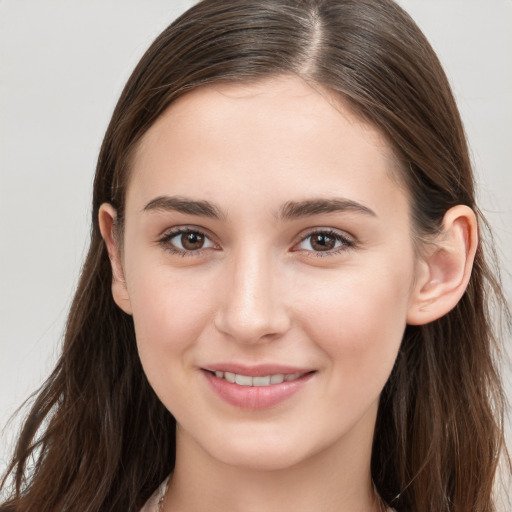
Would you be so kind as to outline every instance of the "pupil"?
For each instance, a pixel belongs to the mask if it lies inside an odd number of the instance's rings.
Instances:
[[[334,248],[335,242],[334,238],[328,235],[322,234],[313,236],[312,243],[313,248],[319,251],[326,251]]]
[[[186,249],[191,250],[195,250],[199,249],[203,246],[204,242],[204,238],[201,234],[197,233],[187,233],[182,235],[181,240],[182,246]]]

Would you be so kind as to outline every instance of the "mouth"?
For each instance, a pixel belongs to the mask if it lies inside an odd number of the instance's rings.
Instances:
[[[226,381],[230,383],[242,386],[269,386],[281,384],[284,382],[291,382],[314,372],[312,371],[289,373],[280,373],[258,376],[254,376],[225,371],[216,370],[216,371],[205,370],[213,376]]]
[[[237,408],[244,409],[258,410],[272,408],[281,404],[288,403],[291,397],[310,387],[310,383],[317,371],[277,366],[242,367],[237,365],[223,365],[216,368],[202,368],[202,373],[205,377],[210,389],[224,402]]]

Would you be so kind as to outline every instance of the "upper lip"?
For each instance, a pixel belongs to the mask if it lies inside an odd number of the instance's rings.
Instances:
[[[205,366],[201,369],[213,372],[220,371],[233,373],[235,374],[256,377],[280,374],[288,375],[300,373],[307,373],[314,370],[311,368],[298,367],[279,364],[270,364],[248,365],[233,363],[219,363]]]

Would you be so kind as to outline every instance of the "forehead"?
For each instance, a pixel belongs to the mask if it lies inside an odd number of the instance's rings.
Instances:
[[[288,128],[281,139],[293,140],[288,137],[299,132],[314,134],[319,128],[327,129],[334,124],[338,132],[343,123],[347,129],[352,126],[365,136],[370,144],[381,147],[386,156],[390,158],[392,152],[382,133],[356,113],[347,100],[317,84],[311,84],[296,76],[280,75],[251,82],[220,82],[196,88],[177,99],[157,120],[142,139],[139,149],[143,149],[147,143],[156,142],[160,134],[172,128],[173,124],[180,123],[183,128],[194,127],[198,134],[214,131],[220,133],[227,130],[242,119],[251,120],[244,127],[244,133],[249,131],[270,123],[276,128],[271,137],[275,138],[279,126]],[[344,131],[345,139],[348,134],[349,129]]]
[[[397,187],[396,181],[391,179],[399,165],[385,137],[375,127],[359,118],[343,101],[324,89],[311,85],[296,77],[281,76],[252,83],[218,83],[202,87],[184,95],[171,105],[142,138],[133,160],[131,182],[128,187],[128,196],[144,196],[148,199],[159,194],[189,194],[191,183],[204,194],[211,196],[218,190],[219,181],[244,193],[261,191],[269,201],[275,192],[299,195],[308,192],[325,195],[338,186],[348,193],[358,195],[366,184],[369,190],[385,183]],[[270,190],[265,186],[267,182],[273,184]]]

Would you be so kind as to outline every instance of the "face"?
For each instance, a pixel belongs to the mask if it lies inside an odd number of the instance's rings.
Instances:
[[[407,320],[416,272],[407,194],[396,182],[396,164],[387,143],[377,130],[358,119],[347,107],[296,78],[280,77],[249,85],[217,84],[198,89],[177,100],[146,133],[136,154],[127,193],[123,248],[121,258],[124,280],[113,289],[118,304],[133,315],[140,358],[152,387],[178,421],[178,443],[191,443],[216,460],[240,466],[280,468],[295,464],[328,450],[370,450],[379,396],[394,364]]]

